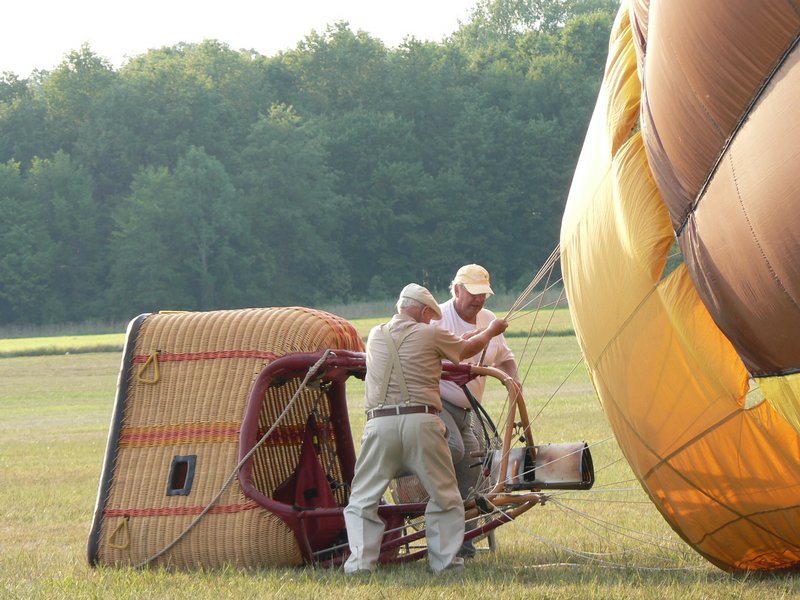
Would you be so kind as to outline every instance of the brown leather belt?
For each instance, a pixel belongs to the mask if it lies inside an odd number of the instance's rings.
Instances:
[[[435,408],[427,405],[398,405],[400,404],[389,407],[377,408],[367,411],[366,418],[368,420],[379,417],[401,415],[419,413],[426,413],[438,415],[439,411]]]

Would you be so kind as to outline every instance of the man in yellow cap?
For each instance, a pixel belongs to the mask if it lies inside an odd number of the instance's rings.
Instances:
[[[464,500],[473,495],[480,473],[480,461],[476,456],[481,452],[481,444],[474,428],[471,400],[455,382],[441,381],[440,392],[443,402],[443,410],[440,416],[448,429],[448,442],[452,455],[460,492]],[[490,285],[490,276],[485,268],[477,264],[466,264],[459,269],[450,285],[451,299],[440,305],[442,317],[431,322],[459,336],[475,330],[484,328],[496,318],[495,314],[484,307],[486,299],[494,293]],[[461,360],[469,363],[496,367],[512,377],[516,384],[520,385],[516,360],[502,333],[491,340],[485,350]],[[482,402],[485,385],[485,377],[478,377],[467,384],[467,388],[477,402]],[[476,553],[474,543],[470,540],[465,542],[458,554],[465,558],[472,558]]]
[[[366,347],[365,405],[367,420],[361,440],[361,448],[355,469],[348,506],[344,510],[350,554],[344,566],[345,573],[372,572],[377,564],[385,524],[378,515],[378,505],[391,480],[401,474],[410,472],[417,475],[429,496],[426,512],[426,526],[429,564],[434,573],[451,568],[463,568],[463,559],[457,556],[464,534],[464,509],[447,443],[445,426],[438,415],[442,408],[439,390],[442,359],[458,362],[481,351],[493,337],[505,331],[508,323],[501,319],[492,320],[482,331],[466,340],[430,323],[432,318],[441,319],[442,314],[436,301],[426,288],[412,282],[403,289],[397,303],[397,314],[387,323],[374,327],[369,334]]]

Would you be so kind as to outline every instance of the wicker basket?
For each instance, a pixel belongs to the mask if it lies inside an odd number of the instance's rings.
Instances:
[[[206,312],[141,315],[129,325],[104,465],[88,547],[89,562],[93,565],[162,565],[182,569],[213,568],[228,564],[243,568],[298,565],[309,559],[300,547],[295,531],[279,516],[245,494],[235,473],[240,453],[240,431],[251,386],[262,369],[277,358],[293,352],[309,352],[330,348],[363,351],[363,345],[354,327],[345,320],[322,311],[291,307]],[[254,480],[262,493],[269,496],[296,468],[301,449],[303,428],[312,410],[325,422],[331,407],[312,394],[303,394],[286,419],[254,456]],[[266,430],[297,384],[269,389],[259,419],[259,430]],[[320,458],[327,471],[342,479],[342,467],[335,449],[322,452]],[[336,500],[342,507],[347,501],[344,486],[336,492]],[[185,531],[211,503],[211,507],[193,527]],[[335,438],[339,444],[353,441]]]

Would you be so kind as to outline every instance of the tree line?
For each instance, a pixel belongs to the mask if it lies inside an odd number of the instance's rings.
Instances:
[[[151,50],[116,68],[86,45],[67,54],[59,67],[23,78],[9,72],[0,76],[0,324],[36,324],[124,318],[161,309],[201,310],[250,306],[309,305],[391,297],[407,282],[416,281],[442,291],[460,264],[477,261],[489,268],[498,291],[523,288],[556,244],[564,202],[602,74],[616,2],[604,0],[478,0],[469,21],[440,43],[408,38],[395,49],[341,21],[306,37],[293,49],[269,57],[211,40]]]

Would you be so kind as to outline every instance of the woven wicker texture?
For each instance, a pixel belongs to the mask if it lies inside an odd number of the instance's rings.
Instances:
[[[216,496],[238,462],[239,430],[251,385],[262,368],[275,358],[291,352],[308,352],[327,348],[364,349],[356,330],[345,320],[320,311],[295,307],[151,315],[143,322],[136,339],[132,364],[124,366],[129,382],[120,437],[101,530],[98,557],[101,564],[140,564],[172,542]],[[302,564],[303,559],[293,532],[283,521],[245,496],[235,478],[208,514],[170,551],[153,563],[182,569],[213,568],[227,564],[245,568]],[[304,426],[310,410],[316,409],[321,426],[326,427],[329,407],[314,394],[306,391],[289,416],[255,456],[254,475],[260,489],[269,493],[290,475],[297,464]],[[174,457],[196,456],[191,489],[189,495],[167,495]],[[265,433],[297,387],[296,382],[269,391],[259,424]],[[323,463],[335,478],[342,475],[333,450],[323,442]]]
[[[417,475],[406,475],[393,479],[390,483],[389,489],[391,496],[395,503],[409,503],[428,502],[429,496]]]
[[[290,476],[298,463],[304,433],[309,412],[313,411],[320,431],[320,461],[327,474],[337,483],[343,480],[340,462],[336,461],[335,442],[330,424],[330,412],[328,404],[320,399],[318,392],[304,390],[300,395],[295,405],[287,414],[265,444],[257,450],[253,458],[255,466],[253,480],[255,487],[267,496],[272,496],[274,490]],[[266,432],[298,389],[300,381],[294,380],[279,388],[273,388],[265,399],[259,418],[259,438]],[[343,506],[346,502],[346,489],[342,487],[334,491],[338,503]]]

